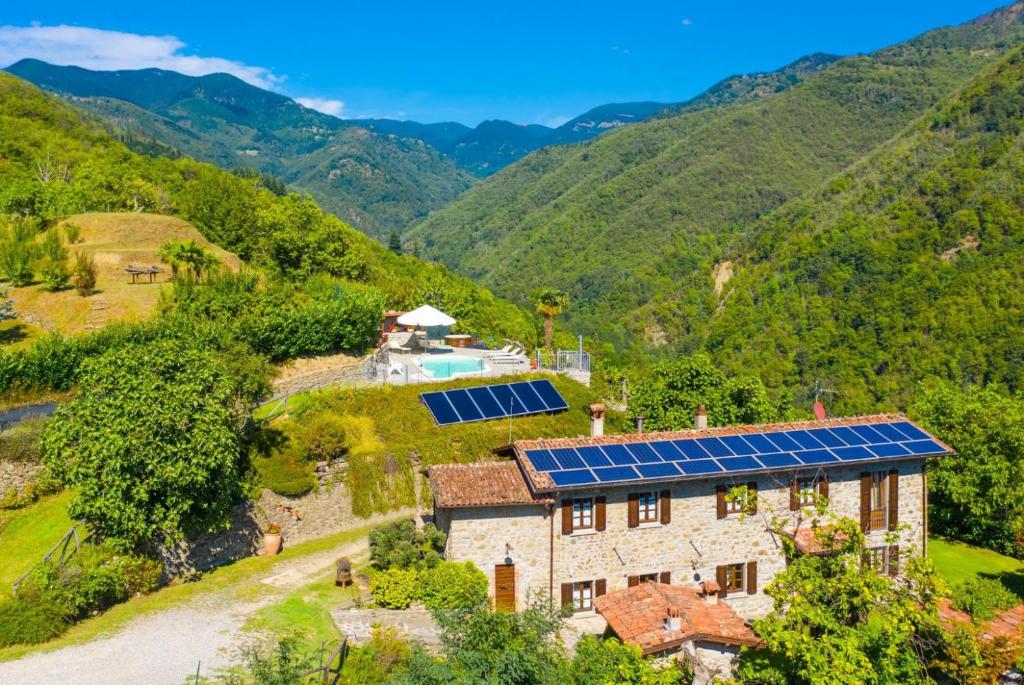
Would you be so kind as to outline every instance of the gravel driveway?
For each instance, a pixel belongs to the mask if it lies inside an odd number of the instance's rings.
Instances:
[[[232,597],[233,587],[199,597],[182,606],[142,616],[130,622],[114,633],[82,644],[30,655],[15,661],[0,663],[0,682],[4,685],[40,685],[46,683],[71,685],[181,685],[190,674],[195,675],[198,665],[203,676],[210,676],[232,664],[233,651],[243,640],[242,627],[251,615],[296,588],[312,582],[332,566],[338,556],[356,557],[367,552],[367,544],[364,538],[356,542],[279,563],[266,575],[255,580],[270,589],[257,600],[241,603]]]

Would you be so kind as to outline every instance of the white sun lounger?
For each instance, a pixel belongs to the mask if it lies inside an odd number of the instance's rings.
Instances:
[[[506,356],[511,354],[512,349],[516,346],[510,344],[499,350],[487,353],[484,356],[485,359],[497,357]]]

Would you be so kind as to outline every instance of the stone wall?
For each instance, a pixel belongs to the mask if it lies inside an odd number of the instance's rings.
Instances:
[[[330,489],[324,488],[301,497],[284,497],[264,488],[258,500],[238,505],[230,512],[231,526],[226,530],[204,534],[174,547],[162,549],[158,552],[165,564],[168,577],[175,577],[191,571],[203,571],[236,561],[262,552],[262,531],[271,521],[281,526],[284,546],[294,545],[350,529],[368,525],[370,521],[352,514],[351,499],[346,487],[339,484]]]
[[[321,387],[346,383],[351,381],[363,379],[365,376],[362,365],[350,363],[336,368],[330,368],[294,376],[277,381],[273,384],[272,399],[279,399],[294,393]]]
[[[467,508],[438,512],[438,521],[449,530],[447,554],[455,561],[471,560],[490,576],[493,590],[494,567],[510,557],[516,566],[517,603],[522,607],[531,592],[549,593],[548,563],[553,562],[554,599],[559,600],[561,583],[605,579],[608,592],[627,587],[627,576],[668,571],[674,584],[694,585],[704,580],[715,580],[717,565],[754,561],[758,563],[758,588],[756,594],[731,593],[725,600],[745,618],[757,618],[771,609],[771,600],[763,590],[785,564],[781,538],[770,530],[773,516],[796,522],[797,515],[789,512],[789,473],[778,479],[769,475],[741,479],[736,485],[757,481],[759,512],[753,515],[717,518],[716,485],[729,482],[720,478],[660,484],[656,488],[672,490],[671,523],[664,525],[656,523],[629,529],[627,521],[627,494],[645,490],[641,487],[622,487],[578,492],[576,496],[606,495],[606,530],[561,535],[560,520],[552,522],[546,506]],[[899,468],[899,521],[907,528],[900,533],[900,553],[921,552],[925,535],[923,506],[924,480],[921,462],[904,462],[893,468]],[[830,507],[837,515],[859,520],[861,472],[870,468],[830,468]],[[886,533],[881,531],[868,534],[868,546],[884,546]],[[553,561],[548,549],[554,544]]]
[[[20,461],[14,462],[0,460],[0,498],[13,491],[20,492],[29,484],[35,482],[43,469],[42,465],[34,462],[24,462]]]

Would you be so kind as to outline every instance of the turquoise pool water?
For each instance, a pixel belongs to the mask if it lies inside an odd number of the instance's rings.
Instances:
[[[482,359],[470,357],[450,356],[439,358],[428,357],[417,360],[419,366],[433,378],[438,379],[446,379],[461,374],[479,373],[485,369]]]

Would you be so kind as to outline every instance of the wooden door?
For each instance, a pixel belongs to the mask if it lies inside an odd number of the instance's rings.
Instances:
[[[495,566],[495,609],[499,611],[516,611],[515,571],[514,564],[499,564]]]

